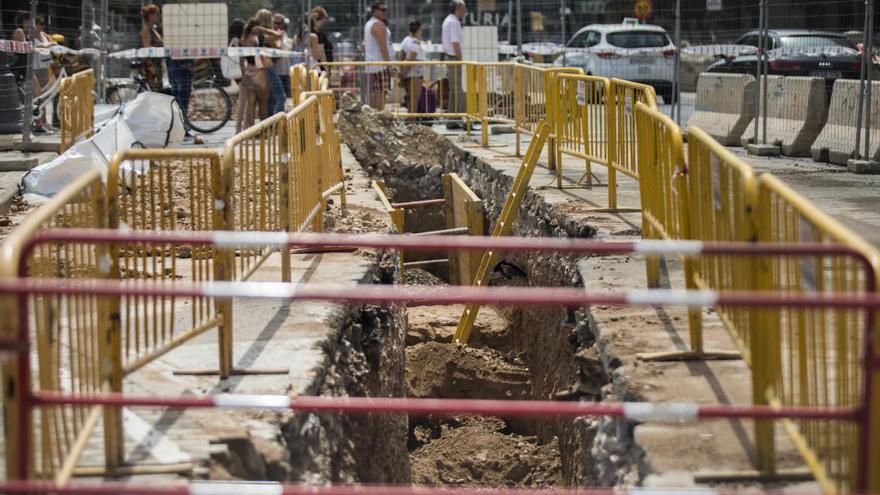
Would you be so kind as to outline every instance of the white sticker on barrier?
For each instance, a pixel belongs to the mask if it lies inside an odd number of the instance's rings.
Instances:
[[[703,249],[703,243],[700,241],[684,241],[662,240],[640,240],[635,243],[634,247],[634,251],[638,253],[657,255],[676,255],[680,254],[685,255],[691,255],[700,254]]]
[[[711,184],[714,208],[719,211],[722,210],[723,202],[722,202],[721,179],[721,166],[720,159],[714,154],[710,152],[710,162]]]
[[[818,266],[820,262],[818,258],[814,256],[802,256],[800,259],[800,285],[802,289],[808,292],[816,292],[818,285],[817,273],[819,269]],[[798,234],[800,242],[805,243],[813,243],[817,242],[819,238],[819,234],[815,226],[802,216],[800,216],[798,226]]]
[[[627,91],[624,96],[624,112],[627,117],[632,117],[633,105],[633,97],[631,93]]]
[[[672,421],[679,422],[691,421],[697,419],[699,410],[697,404],[653,404],[645,402],[633,402],[623,404],[624,413],[627,418],[639,421],[664,421],[668,422]]]
[[[218,231],[213,234],[213,243],[215,247],[222,248],[249,247],[262,247],[266,246],[281,247],[287,245],[288,239],[288,234],[281,232],[246,232]]]
[[[648,289],[630,290],[626,296],[627,303],[634,305],[665,306],[712,307],[717,305],[718,297],[716,291],[698,291],[679,289],[668,290]]]
[[[226,495],[230,494],[245,495],[282,495],[284,491],[282,484],[275,482],[266,482],[244,481],[232,482],[228,481],[218,482],[208,482],[201,481],[191,483],[188,488],[190,495]]]
[[[283,395],[252,395],[230,394],[219,394],[214,397],[214,402],[217,407],[224,408],[252,408],[265,409],[286,410],[290,408],[290,397]]]
[[[586,106],[586,82],[579,80],[576,86],[576,100],[578,105],[582,106]]]

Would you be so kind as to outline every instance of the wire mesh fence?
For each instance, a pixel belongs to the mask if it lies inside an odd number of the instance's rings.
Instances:
[[[515,57],[530,63],[574,66],[590,75],[619,78],[654,85],[661,110],[685,126],[697,110],[713,110],[697,90],[699,79],[714,74],[748,74],[756,77],[756,89],[748,92],[752,109],[749,124],[729,142],[777,145],[785,154],[810,155],[819,160],[844,163],[852,157],[871,156],[877,119],[870,112],[877,61],[873,30],[878,15],[871,0],[468,0],[462,20],[464,57],[492,63]],[[96,72],[98,101],[104,100],[113,81],[128,80],[145,69],[133,65],[158,64],[166,81],[179,54],[110,56],[142,46],[200,50],[199,70],[221,75],[221,52],[237,34],[236,29],[264,8],[279,15],[284,22],[273,26],[286,31],[286,48],[296,51],[310,33],[316,33],[324,55],[306,61],[364,61],[364,27],[371,17],[372,0],[296,0],[196,2],[190,1],[156,2],[162,13],[155,21],[155,38],[140,12],[148,0],[13,0],[0,5],[0,132],[26,134],[52,128],[58,78],[92,67]],[[425,60],[443,60],[442,24],[450,13],[449,0],[386,0],[390,60],[399,60],[399,51],[413,21],[420,21]],[[217,6],[210,14],[190,12],[206,3]],[[848,108],[853,115],[834,115],[834,108]],[[784,81],[791,77],[813,78],[807,82]],[[840,86],[837,105],[833,105],[835,86]],[[795,95],[801,99],[801,105],[790,104]],[[845,81],[860,81],[855,88]]]

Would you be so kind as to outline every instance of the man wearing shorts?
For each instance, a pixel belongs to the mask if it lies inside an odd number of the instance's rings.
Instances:
[[[372,5],[370,19],[364,26],[364,46],[366,62],[386,62],[391,61],[390,29],[386,25],[387,5],[383,2],[377,2]],[[365,71],[367,80],[366,89],[366,101],[373,108],[381,111],[385,104],[385,90],[388,86],[390,66],[378,64],[367,66]]]

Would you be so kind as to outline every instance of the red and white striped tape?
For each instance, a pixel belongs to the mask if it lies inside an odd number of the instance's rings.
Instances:
[[[31,400],[36,405],[117,406],[140,407],[209,408],[288,410],[313,413],[433,415],[466,414],[513,417],[560,417],[605,416],[643,422],[686,422],[709,418],[770,419],[789,418],[835,420],[856,420],[861,410],[856,407],[791,407],[716,405],[707,406],[689,403],[603,402],[569,401],[504,400],[405,398],[383,397],[345,397],[225,394],[196,396],[146,396],[114,393],[85,395],[41,391],[34,393]]]
[[[759,495],[779,492],[767,492],[751,488],[746,489],[710,488],[702,487],[680,488],[657,487],[647,488],[636,487],[624,488],[501,488],[356,485],[323,485],[283,484],[274,482],[236,481],[198,481],[185,484],[143,484],[106,481],[101,483],[69,483],[63,485],[39,481],[13,482],[0,483],[0,492],[12,494],[43,494],[96,495],[733,495],[744,494]],[[794,494],[798,492],[785,492]]]

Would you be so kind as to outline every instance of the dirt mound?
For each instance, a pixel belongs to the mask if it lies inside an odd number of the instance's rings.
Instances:
[[[429,342],[408,347],[406,353],[406,374],[409,397],[475,398],[486,399],[528,399],[531,387],[529,371],[520,357],[510,357],[490,349],[482,349],[437,342]]]
[[[421,268],[407,268],[404,273],[402,283],[406,285],[442,286],[448,285],[445,281],[433,274]]]
[[[338,127],[342,139],[349,147],[357,160],[371,177],[385,180],[391,196],[398,202],[440,197],[442,193],[441,176],[445,165],[447,154],[453,148],[450,142],[427,127],[400,121],[390,114],[376,111],[368,106],[364,106],[355,98],[348,96],[343,98],[338,115]]]
[[[534,437],[527,437],[505,431],[509,426],[500,418],[458,417],[446,420],[442,423],[423,423],[415,426],[411,439],[418,445],[411,453],[413,483],[424,485],[452,484],[497,487],[501,486],[544,487],[561,485],[561,468],[559,451],[555,441],[541,446]]]
[[[413,307],[408,309],[408,322],[407,345],[411,346],[421,342],[434,341],[451,344],[464,308],[463,304],[451,306],[435,306]],[[509,351],[512,347],[508,321],[500,315],[491,307],[481,307],[470,336],[469,343],[470,347],[488,348],[504,352]]]

